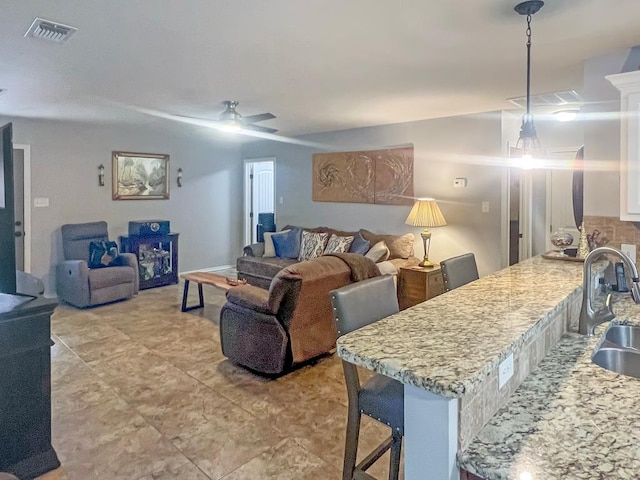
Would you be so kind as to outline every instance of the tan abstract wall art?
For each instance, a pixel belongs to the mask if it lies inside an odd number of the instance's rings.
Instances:
[[[314,201],[328,202],[369,203],[393,205],[410,205],[414,204],[413,191],[413,162],[414,154],[413,147],[404,147],[391,149],[364,151],[313,154],[313,174],[312,197]]]

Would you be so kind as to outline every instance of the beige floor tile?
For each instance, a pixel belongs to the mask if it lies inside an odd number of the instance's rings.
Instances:
[[[341,475],[347,404],[341,361],[334,355],[329,355],[275,380],[256,375],[224,358],[220,348],[218,316],[226,297],[215,288],[205,288],[206,308],[181,313],[182,284],[143,291],[129,301],[83,310],[63,305],[57,307],[52,319],[52,400],[53,442],[63,466],[39,480],[146,480],[271,479],[338,479]],[[375,422],[364,420],[362,429],[360,457],[364,455],[389,433]],[[386,458],[371,470],[378,478],[384,478],[388,467]],[[190,300],[197,301],[197,287],[190,293]]]
[[[82,478],[103,479],[136,479],[151,473],[166,470],[176,470],[190,461],[178,449],[165,439],[152,426],[145,426],[117,438],[112,441],[94,448],[89,448],[77,451],[74,457],[63,461],[64,466],[70,479]]]
[[[250,479],[273,480],[322,480],[341,479],[340,471],[329,466],[321,459],[305,450],[290,439],[286,439],[277,445],[267,450],[224,477],[223,480],[243,480]]]
[[[197,435],[187,439],[179,446],[182,452],[189,458],[204,472],[212,479],[218,479],[233,471],[253,458],[279,443],[283,438],[272,429],[255,424],[251,425],[234,426],[227,429],[208,429]]]
[[[210,478],[201,471],[198,467],[191,463],[187,463],[177,468],[166,468],[141,477],[136,480],[210,480]]]

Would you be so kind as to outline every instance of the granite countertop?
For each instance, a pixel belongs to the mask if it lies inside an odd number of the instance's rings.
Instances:
[[[401,381],[446,397],[461,397],[479,385],[489,372],[511,353],[522,346],[527,340],[536,336],[546,327],[552,315],[564,308],[568,296],[582,285],[582,263],[547,260],[535,257],[495,273],[339,338],[337,344],[337,354],[345,360]]]
[[[529,480],[568,479],[640,479],[640,380],[617,374],[592,363],[591,358],[609,324],[598,326],[595,337],[587,337],[572,333],[565,335],[511,397],[509,403],[493,417],[467,449],[457,456],[461,467],[488,480],[499,479]],[[617,318],[611,323],[640,324],[640,308],[627,295],[612,305]]]

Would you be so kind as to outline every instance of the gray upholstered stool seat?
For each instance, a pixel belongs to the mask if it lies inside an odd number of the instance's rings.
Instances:
[[[475,257],[473,253],[468,253],[462,255],[450,258],[440,262],[443,276],[444,286],[445,292],[447,292],[476,280],[479,278]]]
[[[395,379],[377,374],[361,385],[356,366],[343,360],[343,366],[349,401],[347,430],[343,471],[343,480],[351,480],[355,478],[373,478],[365,471],[388,450],[391,450],[389,476],[393,480],[398,480],[402,439],[404,432],[404,386]],[[386,275],[362,281],[331,291],[331,299],[339,335],[343,335],[400,311],[399,310],[395,286],[392,276]],[[391,436],[356,465],[361,414],[365,414],[391,427]]]

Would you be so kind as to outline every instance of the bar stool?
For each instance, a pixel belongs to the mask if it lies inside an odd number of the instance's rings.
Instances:
[[[392,378],[377,374],[361,385],[356,366],[343,360],[343,366],[348,396],[348,415],[343,472],[343,480],[362,479],[375,479],[365,471],[374,464],[387,450],[391,450],[390,457],[389,480],[398,480],[402,441],[404,431],[404,389],[402,383]],[[335,317],[339,336],[365,326],[399,311],[393,276],[386,275],[354,283],[330,292]],[[391,436],[371,452],[363,461],[356,465],[356,461],[361,417],[362,413],[392,428]]]
[[[444,283],[444,290],[447,292],[471,282],[479,278],[475,257],[473,253],[469,253],[450,258],[440,262]]]

